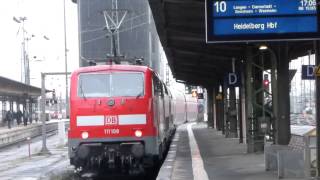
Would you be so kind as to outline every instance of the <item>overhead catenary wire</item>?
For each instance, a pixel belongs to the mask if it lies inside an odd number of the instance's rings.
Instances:
[[[126,24],[124,23],[131,21],[129,22],[133,22],[133,20],[143,16],[147,16],[148,15],[147,12],[143,12],[145,13],[142,13],[136,16],[129,18],[125,18],[127,19],[123,20],[123,24]],[[81,31],[81,34],[89,33],[92,32],[101,31],[105,30],[106,26],[102,26],[94,29],[91,29],[83,31]]]
[[[102,39],[103,38],[111,36],[111,33],[106,33],[106,34],[99,36],[96,38],[85,41],[82,42],[82,44],[90,43],[91,42]],[[119,30],[119,33],[133,30],[134,29],[148,24],[148,22],[143,22],[145,23],[142,23],[138,25],[133,26],[129,28],[121,30]]]

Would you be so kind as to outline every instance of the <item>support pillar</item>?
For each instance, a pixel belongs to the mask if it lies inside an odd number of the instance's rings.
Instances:
[[[271,66],[272,64],[271,73],[271,79],[272,97],[272,106],[273,116],[271,120],[271,123],[272,127],[270,132],[271,134],[273,143],[276,143],[275,132],[277,131],[275,130],[276,124],[275,124],[278,120],[277,115],[278,117],[278,94],[277,77],[277,57],[275,53],[272,49],[270,49],[271,59]]]
[[[246,52],[247,59],[246,60],[246,93],[246,118],[247,116],[246,123],[246,127],[247,133],[246,131],[247,140],[246,138],[247,147],[247,151],[248,153],[252,153],[255,152],[254,143],[254,139],[255,135],[254,130],[255,129],[254,124],[253,104],[252,105],[253,99],[252,100],[253,95],[252,88],[253,88],[252,83],[253,83],[252,70],[252,63],[253,59],[252,52],[252,48],[248,46]]]
[[[18,98],[15,103],[16,107],[16,114],[20,109],[20,101]],[[13,124],[14,124],[16,123],[17,127],[20,123],[21,121],[21,117],[18,121],[18,116],[15,116],[15,123],[13,120]]]
[[[25,114],[27,110],[26,101],[26,99],[24,99],[23,102],[23,114]]]
[[[224,114],[223,97],[223,92],[220,91],[220,87],[222,86],[218,85],[217,86],[215,90],[216,94],[215,100],[216,104],[215,104],[216,106],[215,111],[216,109],[215,114],[217,123],[217,127],[216,127],[218,131],[222,131],[223,135],[224,133]]]
[[[12,114],[12,118],[13,118],[13,101],[11,98],[9,101],[9,112],[10,110]],[[8,128],[11,129],[13,125],[13,119],[12,119],[9,121],[10,120],[7,121],[8,125]]]
[[[28,104],[29,108],[29,119],[30,125],[33,121],[32,116],[33,111],[32,110],[32,101],[30,97],[29,99],[29,106]]]
[[[207,106],[208,122],[208,127],[214,128],[213,115],[213,89],[209,87],[207,89],[208,98],[207,102]]]
[[[217,129],[218,129],[218,126],[219,122],[217,120],[217,112],[216,114],[217,110],[217,106],[216,97],[218,90],[217,92],[216,88],[212,88],[213,94],[213,114],[214,128]]]
[[[229,96],[229,100],[230,106],[228,114],[229,116],[230,128],[230,132],[228,137],[231,138],[236,138],[238,137],[237,126],[237,109],[236,100],[237,102],[236,96],[236,92],[235,87],[230,87],[229,90],[230,94]]]
[[[17,100],[15,106],[16,104],[16,110],[18,111],[20,109],[19,104],[20,106],[19,100]]]
[[[243,140],[246,136],[244,135],[246,131],[245,122],[246,117],[245,114],[245,97],[244,80],[244,73],[241,73],[241,85],[239,89],[239,101],[238,110],[239,124],[238,122],[239,128],[239,143],[243,143],[244,142]]]
[[[240,78],[241,82],[239,89],[239,99],[238,110],[239,116],[238,114],[239,120],[239,143],[243,143],[245,142],[244,139],[246,139],[246,110],[245,91],[245,69],[243,61],[238,64],[240,66],[240,70],[241,74],[240,73],[241,80]]]
[[[45,79],[46,75],[43,73],[41,73],[41,99],[40,106],[41,114],[42,128],[42,150],[41,148],[40,154],[45,155],[51,154],[50,153],[47,147],[46,142],[47,135],[46,132],[46,122],[45,105],[46,100],[45,89]]]
[[[317,160],[316,166],[317,168],[317,176],[319,180],[320,172],[320,109],[319,111],[320,103],[320,77],[316,77],[315,87],[316,89],[316,126],[317,144],[316,142],[317,148],[316,154]],[[320,42],[316,40],[314,42],[315,56],[316,66],[319,67],[320,65]]]
[[[11,99],[9,102],[9,110],[13,112],[13,101]]]
[[[2,102],[2,124],[5,125],[5,118],[7,111],[7,107],[6,102],[4,99]]]
[[[224,105],[222,97],[221,99],[217,99],[216,97],[216,112],[218,128],[217,128],[220,132],[221,130],[223,135],[224,133]],[[221,94],[220,94],[221,96],[223,95]]]
[[[282,97],[278,99],[278,114],[277,116],[278,118],[276,122],[276,143],[282,145],[288,145],[291,136],[290,127],[290,107],[289,86],[290,83],[289,78],[289,66],[288,51],[288,47],[287,43],[283,46],[279,46],[278,51],[278,55],[279,59],[278,64],[278,97]]]
[[[226,82],[224,82],[223,85],[223,105],[222,103],[223,111],[223,121],[222,134],[227,135],[228,135],[229,131],[229,122],[228,124],[227,120],[228,104],[227,99],[228,101],[227,96],[228,98],[227,87]]]
[[[39,105],[38,100],[35,99],[34,104],[34,108],[35,118],[36,122],[38,122],[40,118],[39,111]],[[60,100],[60,105],[61,103],[61,98]],[[61,111],[60,112],[62,115]]]

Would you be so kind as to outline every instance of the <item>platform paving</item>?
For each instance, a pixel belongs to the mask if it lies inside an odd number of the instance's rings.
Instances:
[[[196,140],[203,163],[204,168],[207,175],[210,180],[277,180],[278,178],[276,172],[265,171],[264,160],[264,153],[246,153],[246,144],[239,144],[239,139],[235,138],[226,138],[219,132],[211,128],[207,128],[206,123],[199,123],[192,125],[193,134]],[[192,161],[199,155],[193,153],[193,158],[191,155],[187,128],[188,124],[184,124],[178,128],[173,142],[169,151],[170,154],[175,154],[175,157],[170,156],[170,163],[167,158],[158,175],[157,180],[166,180],[170,179],[175,180],[197,180],[202,178],[200,177],[194,176],[194,165]],[[286,180],[292,180],[287,178]]]
[[[47,138],[47,147],[51,153],[48,155],[42,155],[38,153],[41,151],[42,145],[41,137],[35,138],[30,141],[30,147],[28,143],[22,142],[15,144],[11,146],[0,149],[0,180],[36,180],[41,179],[45,180],[50,179],[51,175],[55,173],[56,174],[61,171],[57,171],[63,167],[65,171],[70,169],[67,148],[66,144],[61,145],[59,139],[59,135],[52,135]],[[29,154],[29,149],[30,151],[30,157]]]

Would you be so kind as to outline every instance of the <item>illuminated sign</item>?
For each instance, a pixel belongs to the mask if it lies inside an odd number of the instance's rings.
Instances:
[[[319,38],[319,18],[317,10],[317,0],[206,0],[206,35],[208,43],[227,42],[259,41],[278,40],[303,40]]]

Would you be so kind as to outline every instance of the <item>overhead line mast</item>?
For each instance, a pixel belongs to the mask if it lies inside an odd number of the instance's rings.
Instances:
[[[111,43],[112,53],[113,53],[111,58],[116,64],[120,64],[120,58],[122,57],[120,54],[120,48],[119,35],[119,31],[120,27],[124,20],[128,12],[128,10],[120,9],[118,9],[118,0],[112,0],[112,9],[110,10],[104,10],[103,13],[105,20],[107,30],[111,33]]]

